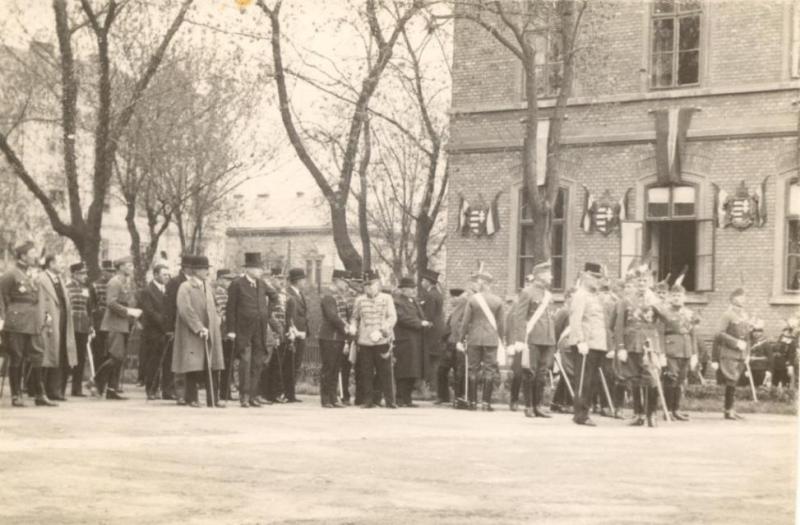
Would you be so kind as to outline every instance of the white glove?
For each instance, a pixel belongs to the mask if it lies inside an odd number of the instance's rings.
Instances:
[[[227,334],[227,338],[230,340],[235,340],[236,338],[236,334],[233,332],[231,332]]]
[[[306,339],[306,332],[304,331],[298,331],[296,334],[297,339],[304,340]]]
[[[519,353],[523,352],[526,345],[525,343],[521,342],[516,342],[511,346],[513,353]]]
[[[613,359],[614,357],[614,352],[613,350],[609,350],[606,354],[605,358],[606,357],[608,359]]]
[[[747,348],[747,344],[745,341],[741,340],[740,339],[737,343],[737,348],[741,351],[745,351]]]
[[[667,358],[665,354],[659,354],[658,359],[660,369],[661,368],[665,368],[667,365]]]
[[[699,361],[697,355],[692,355],[690,358],[690,369],[694,370],[695,369],[696,369],[699,363]]]
[[[712,362],[712,368],[715,372],[716,371],[719,369],[719,363],[717,362]]]
[[[620,362],[627,362],[628,358],[628,354],[627,350],[623,348],[623,349],[618,350],[617,357]]]
[[[790,366],[787,367],[787,373],[790,378],[793,378],[794,376],[794,367],[790,365]]]
[[[579,353],[584,356],[588,355],[589,349],[589,347],[587,343],[583,342],[577,344],[577,348]]]
[[[198,333],[199,337],[200,337],[203,339],[208,339],[209,335],[209,332],[207,328],[202,328]]]
[[[465,352],[465,350],[466,350],[464,345],[462,342],[458,342],[456,345],[456,350],[460,352]]]
[[[137,319],[141,316],[143,312],[141,309],[135,308],[127,308],[127,315],[132,318]]]
[[[2,319],[0,319],[0,331],[2,331],[4,327],[4,320]]]
[[[428,328],[432,326],[433,326],[432,323],[426,320],[424,322],[423,320],[421,324],[423,328]]]
[[[767,387],[771,386],[772,382],[772,374],[770,371],[766,371],[762,385],[766,387]]]

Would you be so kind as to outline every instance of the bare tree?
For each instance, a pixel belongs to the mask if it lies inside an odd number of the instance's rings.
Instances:
[[[125,72],[134,79],[130,95],[122,101],[116,94],[111,76],[117,70],[112,46],[123,14],[133,17],[156,16],[145,9],[125,1],[109,0],[98,6],[87,0],[81,0],[79,8],[69,4],[66,0],[53,0],[53,10],[59,51],[55,59],[60,72],[60,122],[63,144],[63,174],[67,197],[68,220],[63,218],[57,206],[41,185],[36,174],[30,172],[8,137],[13,128],[0,131],[0,149],[15,175],[28,189],[41,204],[53,228],[57,233],[70,239],[88,266],[90,278],[95,279],[99,274],[99,257],[104,206],[107,200],[112,179],[114,162],[121,137],[130,122],[136,107],[155,75],[171,42],[180,28],[193,0],[183,0],[154,48],[136,70]],[[78,168],[77,140],[81,115],[78,101],[81,88],[74,46],[75,39],[87,30],[96,50],[97,83],[87,89],[93,111],[93,165],[90,185],[82,184]],[[82,207],[82,195],[91,194],[88,210]]]
[[[383,74],[392,57],[395,45],[408,21],[419,11],[422,3],[418,0],[406,4],[399,2],[378,2],[374,0],[366,0],[361,18],[369,29],[369,46],[375,52],[355,93],[347,93],[355,99],[346,131],[341,134],[341,161],[335,181],[331,182],[325,174],[323,163],[313,157],[310,149],[292,111],[286,78],[290,71],[284,64],[284,58],[281,16],[282,0],[277,0],[272,6],[268,6],[265,0],[257,0],[257,4],[270,20],[273,67],[273,73],[277,89],[281,118],[290,142],[298,156],[315,181],[329,205],[334,239],[340,259],[348,270],[359,271],[363,268],[363,260],[353,244],[348,226],[348,200],[350,195],[352,179],[358,163],[363,130],[369,114],[368,109]],[[389,19],[389,28],[385,31],[381,24]]]

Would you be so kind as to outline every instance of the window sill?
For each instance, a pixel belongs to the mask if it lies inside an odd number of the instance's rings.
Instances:
[[[800,294],[779,294],[777,295],[772,295],[769,299],[769,305],[800,305]]]

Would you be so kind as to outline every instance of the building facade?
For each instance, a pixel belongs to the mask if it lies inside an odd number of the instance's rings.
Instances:
[[[800,95],[800,2],[792,0],[737,1],[615,1],[589,4],[578,46],[589,49],[590,57],[578,62],[574,89],[567,105],[560,160],[561,187],[553,221],[552,254],[557,291],[571,287],[586,260],[604,263],[613,277],[623,275],[631,260],[649,253],[660,280],[686,271],[685,283],[692,306],[704,317],[703,331],[712,333],[733,289],[741,285],[747,289],[752,309],[772,333],[800,306],[800,189],[798,178],[798,99]],[[455,20],[448,221],[447,270],[450,287],[464,283],[480,258],[496,278],[497,292],[514,293],[532,264],[526,231],[532,226],[522,195],[523,86],[521,62],[486,31],[469,20]],[[677,177],[669,181],[659,178],[656,157],[657,121],[659,113],[690,116]],[[539,117],[546,121],[555,103],[547,82],[558,77],[559,57],[543,56],[539,62],[542,79]],[[464,201],[493,217],[492,236],[464,224]]]

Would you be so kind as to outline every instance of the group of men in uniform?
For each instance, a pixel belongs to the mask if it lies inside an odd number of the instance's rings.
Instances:
[[[697,315],[685,306],[685,292],[680,278],[672,285],[654,282],[647,264],[632,265],[625,278],[611,283],[600,264],[586,263],[575,288],[568,291],[560,308],[554,304],[550,263],[535,265],[518,295],[505,302],[491,290],[493,278],[481,265],[464,288],[452,288],[447,318],[436,271],[422,270],[420,292],[414,278],[402,277],[395,290],[385,289],[375,270],[356,275],[337,269],[320,301],[321,324],[318,335],[321,362],[320,403],[326,409],[350,404],[350,374],[355,374],[355,404],[365,407],[415,407],[412,394],[419,380],[427,379],[436,393],[436,404],[450,403],[451,372],[455,408],[490,411],[501,364],[511,365],[511,410],[517,410],[521,389],[527,417],[548,418],[572,405],[573,421],[592,427],[591,409],[597,407],[618,419],[627,398],[633,399],[634,425],[656,426],[658,406],[673,420],[688,420],[680,410],[683,385],[698,363]],[[55,256],[40,257],[31,242],[15,248],[16,264],[0,278],[0,316],[13,406],[24,406],[23,388],[43,407],[66,400],[66,385],[71,378],[72,396],[81,396],[85,362],[91,365],[90,389],[107,399],[123,400],[121,378],[132,331],[141,329],[142,380],[148,400],[160,398],[199,407],[198,388],[205,385],[207,406],[223,407],[237,389],[239,405],[246,408],[297,401],[295,385],[311,330],[303,269],[291,269],[285,284],[280,267],[265,275],[260,253],[245,253],[241,275],[219,269],[216,282],[210,281],[207,257],[185,254],[178,274],[172,278],[167,267],[159,263],[152,269],[152,280],[141,290],[135,291],[131,258],[102,262],[103,276],[90,286],[82,263],[71,265],[69,281],[62,280],[61,260]],[[725,386],[724,414],[727,419],[741,419],[733,408],[734,389],[749,360],[750,335],[758,324],[745,312],[745,291],[737,289],[717,335],[713,364]],[[545,409],[545,389],[549,381],[555,390],[549,412]]]

